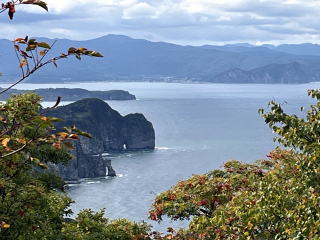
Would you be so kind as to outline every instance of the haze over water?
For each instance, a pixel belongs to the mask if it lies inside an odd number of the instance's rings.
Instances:
[[[269,101],[274,100],[282,103],[287,102],[284,106],[290,112],[297,113],[301,105],[305,106],[313,102],[307,96],[307,89],[320,87],[320,83],[313,83],[301,85],[199,84],[155,83],[119,83],[115,82],[107,83],[98,83],[46,84],[22,84],[17,87],[21,89],[30,89],[52,87],[82,88],[90,90],[103,90],[122,89],[136,95],[138,101],[108,101],[111,107],[123,114],[139,112],[144,114],[148,120],[152,122],[156,133],[156,151],[134,152],[110,155],[113,166],[119,176],[111,179],[88,179],[79,184],[70,186],[69,194],[76,202],[72,208],[76,212],[83,208],[90,208],[94,210],[106,208],[107,216],[113,218],[128,218],[132,220],[146,220],[148,211],[155,196],[159,193],[168,189],[179,181],[187,178],[194,174],[201,174],[220,167],[228,160],[233,159],[249,162],[262,158],[276,146],[272,141],[273,135],[257,112],[260,107],[266,108]],[[43,105],[52,105],[52,103],[46,103]]]

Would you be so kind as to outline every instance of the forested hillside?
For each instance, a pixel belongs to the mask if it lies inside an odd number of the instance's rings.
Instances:
[[[94,81],[123,80],[130,81],[187,81],[233,83],[302,83],[320,80],[320,57],[318,53],[320,48],[318,45],[285,45],[277,47],[255,47],[248,45],[204,46],[200,47],[184,46],[161,42],[154,42],[138,39],[134,39],[120,35],[109,35],[86,41],[73,41],[65,39],[59,39],[51,52],[52,56],[59,54],[70,46],[79,47],[85,46],[91,49],[95,49],[105,55],[105,59],[89,59],[84,62],[80,62],[76,59],[70,59],[58,65],[58,72],[53,65],[39,71],[27,81],[40,83],[51,82]],[[16,60],[9,40],[1,40],[0,43],[3,47],[1,51],[0,60],[2,64],[0,70],[3,74],[1,81],[9,81],[19,74]],[[225,72],[233,72],[233,77],[226,77]],[[248,77],[243,77],[244,70],[248,73]],[[242,72],[237,73],[233,70],[239,68]],[[48,39],[38,39],[48,42],[53,41]]]

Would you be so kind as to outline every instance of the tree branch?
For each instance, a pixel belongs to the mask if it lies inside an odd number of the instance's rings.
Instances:
[[[18,149],[14,151],[4,155],[0,157],[0,158],[4,158],[15,154],[21,151],[26,148],[29,144],[33,142],[33,139],[29,141],[28,142]]]

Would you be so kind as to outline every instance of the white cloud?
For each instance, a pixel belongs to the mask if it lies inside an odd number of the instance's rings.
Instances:
[[[154,18],[156,14],[156,8],[152,7],[152,6],[145,2],[141,2],[134,5],[129,8],[124,9],[123,14],[123,18],[126,19],[145,18]]]
[[[136,37],[149,39],[193,44],[242,41],[253,42],[288,42],[307,41],[320,42],[319,37],[320,29],[319,20],[320,0],[193,0],[75,0],[47,0],[49,7],[49,14],[38,7],[25,6],[17,9],[16,19],[9,34],[21,33],[28,30],[37,35],[53,37],[66,37],[76,39],[85,39],[97,37],[109,33],[119,33]],[[7,37],[6,33],[2,30],[0,37]],[[33,28],[31,22],[39,22]],[[6,22],[1,25],[7,27],[8,23]]]
[[[57,34],[61,36],[61,35],[64,36],[69,37],[75,34],[74,33],[74,32],[68,29],[60,28],[53,28],[48,31],[53,34]]]

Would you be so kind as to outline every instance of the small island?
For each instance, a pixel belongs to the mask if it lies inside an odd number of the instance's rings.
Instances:
[[[34,92],[38,94],[44,98],[44,101],[56,101],[59,95],[62,101],[77,101],[84,98],[98,98],[104,100],[136,100],[136,97],[127,91],[121,90],[97,91],[91,91],[79,88],[71,88],[73,89],[65,88],[45,88],[47,89],[22,90],[12,89],[0,95],[0,101],[4,101],[9,98],[13,94],[20,94],[28,92]],[[2,89],[4,88],[0,88],[0,90]]]

